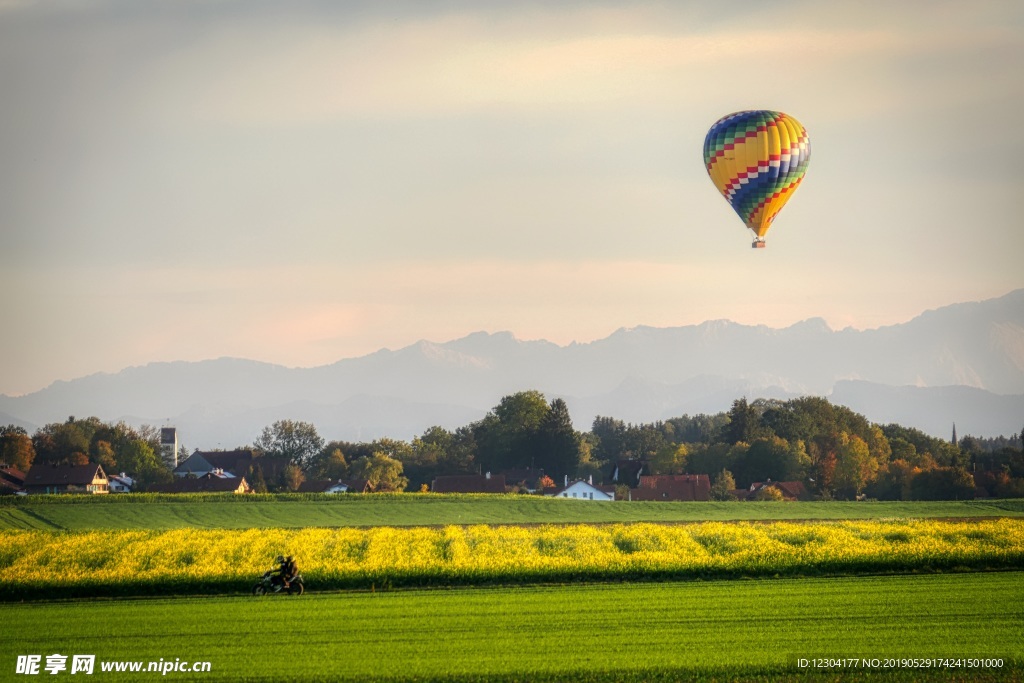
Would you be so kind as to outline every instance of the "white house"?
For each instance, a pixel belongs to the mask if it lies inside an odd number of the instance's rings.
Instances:
[[[108,476],[108,485],[110,493],[131,493],[135,485],[135,480],[131,477],[123,473]]]
[[[591,479],[587,480],[579,480],[569,483],[566,476],[566,485],[560,488],[556,488],[544,494],[548,497],[558,497],[571,499],[597,501],[615,501],[615,486],[594,486]]]
[[[350,487],[345,483],[341,481],[321,480],[311,480],[302,482],[297,490],[300,493],[321,493],[336,494],[348,492]]]

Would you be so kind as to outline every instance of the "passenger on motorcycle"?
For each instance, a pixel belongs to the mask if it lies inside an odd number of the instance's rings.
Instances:
[[[285,580],[285,587],[290,588],[290,583],[294,580],[298,573],[297,565],[292,556],[286,556],[282,566],[283,576]]]
[[[278,555],[274,560],[275,566],[270,573],[273,583],[281,583],[286,589],[290,587],[290,582],[294,577],[297,572],[297,568],[292,556],[283,557],[285,556]]]

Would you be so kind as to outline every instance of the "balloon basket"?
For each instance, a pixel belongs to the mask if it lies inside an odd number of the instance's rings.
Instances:
[[[766,247],[766,242],[762,240],[754,240],[751,246],[755,249],[762,249]]]

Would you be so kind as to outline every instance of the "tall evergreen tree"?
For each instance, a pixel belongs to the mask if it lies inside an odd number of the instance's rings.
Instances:
[[[723,441],[729,444],[741,442],[750,443],[757,435],[759,431],[759,418],[755,409],[747,401],[745,397],[734,401],[731,409],[728,414],[729,422],[723,428]]]
[[[535,437],[535,466],[544,469],[545,473],[554,476],[556,480],[566,476],[575,476],[580,462],[580,436],[575,430],[565,401],[557,397],[551,402],[549,411],[542,421]]]

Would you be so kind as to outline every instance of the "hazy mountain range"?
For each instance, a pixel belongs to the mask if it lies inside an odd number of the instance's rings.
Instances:
[[[869,330],[833,330],[819,317],[781,329],[742,325],[722,319],[684,327],[621,329],[601,340],[560,346],[546,341],[521,341],[508,332],[476,333],[444,344],[423,341],[395,351],[387,350],[314,368],[295,368],[231,358],[194,362],[155,363],[55,384],[19,398],[0,395],[0,424],[17,423],[30,429],[74,415],[178,427],[179,439],[190,447],[225,448],[251,443],[266,425],[283,418],[312,421],[326,439],[368,440],[382,436],[408,439],[435,424],[454,429],[480,418],[506,394],[530,388],[566,400],[578,428],[587,430],[596,414],[636,422],[727,410],[735,398],[822,396],[851,408],[880,423],[897,422],[948,438],[955,421],[959,435],[994,436],[1019,432],[1024,424],[1024,289],[996,299],[953,305],[927,312],[905,323]]]

